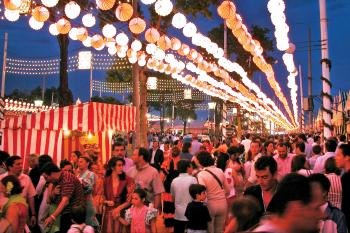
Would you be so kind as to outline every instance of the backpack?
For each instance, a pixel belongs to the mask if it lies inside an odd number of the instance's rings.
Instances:
[[[78,230],[79,232],[80,233],[84,233],[84,229],[85,229],[87,225],[84,225],[82,229],[81,229],[78,227],[73,227],[73,228]]]

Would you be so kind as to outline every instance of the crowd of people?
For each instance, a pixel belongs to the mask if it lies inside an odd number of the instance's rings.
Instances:
[[[22,232],[55,233],[91,233],[95,232],[108,233],[172,233],[215,233],[254,232],[289,233],[348,233],[350,221],[350,146],[343,135],[322,140],[320,136],[303,134],[295,135],[259,136],[247,134],[240,139],[233,137],[224,141],[212,140],[198,140],[197,135],[182,137],[178,135],[155,135],[149,134],[149,148],[137,148],[128,156],[127,151],[128,144],[123,138],[117,138],[112,148],[112,156],[106,164],[102,164],[97,154],[86,152],[72,151],[68,160],[63,160],[57,165],[49,155],[10,155],[4,151],[0,151],[0,233]],[[28,161],[29,169],[23,166],[24,161]]]

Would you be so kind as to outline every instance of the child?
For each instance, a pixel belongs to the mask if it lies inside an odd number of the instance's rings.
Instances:
[[[147,193],[142,189],[135,189],[132,195],[131,199],[132,207],[126,210],[125,214],[125,218],[118,217],[120,222],[125,225],[130,225],[130,232],[135,233],[156,233],[156,219],[158,212],[158,210],[154,208],[146,206],[144,203],[145,202]]]
[[[85,208],[81,206],[77,206],[72,208],[71,216],[73,223],[67,233],[94,233],[94,228],[91,226],[85,224],[86,212]]]
[[[203,202],[206,198],[206,187],[202,185],[198,184],[192,184],[189,188],[189,192],[191,196],[194,200],[188,204],[185,212],[185,216],[186,216],[189,222],[188,223],[188,233],[205,233],[207,232],[208,224],[211,220],[211,218],[207,207]]]

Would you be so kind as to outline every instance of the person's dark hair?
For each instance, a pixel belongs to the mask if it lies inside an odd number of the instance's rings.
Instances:
[[[206,191],[206,187],[204,185],[198,184],[191,184],[189,188],[189,192],[191,197],[194,199],[196,199],[196,195],[198,195],[205,191]]]
[[[138,155],[143,157],[144,161],[148,163],[151,161],[151,157],[149,152],[146,148],[140,147],[138,150]]]
[[[304,134],[300,134],[299,133],[298,138],[303,140],[305,143],[307,140],[306,135]]]
[[[319,135],[315,135],[313,138],[315,143],[316,142],[319,140],[320,140],[320,136]]]
[[[329,192],[331,184],[328,178],[323,174],[319,173],[314,173],[316,174],[311,174],[308,178],[310,183],[316,182],[320,184],[323,190],[323,191],[328,192]]]
[[[236,147],[230,146],[227,151],[227,153],[231,156],[232,155],[236,155],[234,154],[238,153],[238,147]]]
[[[291,166],[291,170],[292,172],[296,172],[302,169],[305,169],[306,157],[307,156],[303,154],[299,154],[299,155],[294,156],[292,160]]]
[[[341,142],[345,142],[346,140],[346,136],[344,135],[340,135],[339,138],[340,143]]]
[[[7,185],[10,181],[13,185],[13,188],[10,190],[5,190],[11,192],[7,194],[11,196],[12,195],[21,194],[23,189],[20,182],[17,177],[16,177],[12,175],[7,175],[9,176],[4,177],[1,181],[4,186],[7,187]]]
[[[326,147],[327,152],[335,152],[335,151],[337,147],[337,142],[334,140],[330,139],[328,140],[327,140],[325,144],[325,149]]]
[[[269,204],[267,208],[267,211],[272,214],[283,215],[287,207],[289,202],[296,201],[300,201],[305,205],[311,203],[311,189],[309,181],[306,177],[296,173],[290,173],[285,176],[278,185],[277,190]]]
[[[303,142],[299,142],[297,143],[296,144],[296,148],[300,148],[298,149],[303,153],[305,153],[305,143]]]
[[[342,174],[341,173],[340,169],[336,166],[336,163],[334,157],[331,157],[327,159],[325,163],[325,173],[327,174],[334,173],[338,175]]]
[[[63,169],[65,166],[70,165],[73,167],[72,163],[69,161],[65,159],[63,160],[61,160],[60,165],[60,169]]]
[[[342,152],[344,156],[350,156],[350,145],[348,144],[341,144],[338,149],[340,149]]]
[[[9,153],[8,153],[5,151],[0,150],[0,164],[6,163],[4,162],[10,157]]]
[[[79,159],[82,155],[82,153],[80,151],[76,150],[77,151],[72,151],[72,153],[74,153]]]
[[[173,147],[171,150],[172,156],[175,157],[179,156],[180,154],[180,149],[177,147]]]
[[[189,149],[190,149],[192,145],[191,142],[185,142],[182,147],[182,153],[189,153],[190,152]]]
[[[50,163],[51,162],[52,164],[53,160],[52,157],[46,154],[42,154],[44,155],[40,155],[38,159],[39,165],[39,170],[41,170],[46,163]]]
[[[112,151],[114,151],[115,147],[118,147],[123,146],[125,150],[125,143],[117,141],[118,142],[115,142],[112,146]]]
[[[177,146],[179,144],[179,140],[175,140],[173,143],[174,146]]]
[[[85,223],[86,215],[86,210],[85,206],[81,206],[83,205],[79,206],[76,206],[72,208],[71,217],[72,220],[77,224],[81,224]]]
[[[19,160],[23,159],[21,157],[17,155],[12,155],[14,156],[10,156],[6,161],[5,164],[8,170],[10,166],[11,168],[16,160]]]
[[[276,173],[277,169],[277,163],[273,157],[267,156],[261,156],[255,163],[254,168],[259,171],[264,170],[268,167],[271,174],[274,175]]]
[[[321,153],[322,149],[320,145],[314,145],[312,148],[312,152],[316,155],[317,155]]]
[[[214,165],[214,160],[209,152],[205,151],[198,153],[197,158],[200,164],[204,167],[208,167]]]
[[[57,165],[51,162],[47,163],[46,163],[41,170],[41,172],[46,174],[47,175],[51,175],[51,173],[56,172],[60,172],[60,170],[57,166]]]
[[[288,150],[289,146],[286,142],[279,142],[277,145],[277,147],[286,147]]]
[[[254,143],[259,145],[259,148],[261,146],[261,142],[258,140],[252,140],[251,144],[253,144]]]
[[[179,173],[186,173],[188,168],[192,166],[191,161],[190,161],[186,159],[182,159],[178,161],[177,164],[177,168]]]
[[[249,139],[251,135],[248,133],[247,133],[245,137],[245,139]]]
[[[220,168],[224,173],[227,165],[227,161],[231,158],[230,157],[227,153],[219,153],[218,157],[217,158],[216,164],[218,168]]]
[[[113,157],[108,161],[107,166],[105,177],[109,177],[112,173],[114,168],[117,164],[118,161],[121,161],[124,167],[125,163],[125,160],[123,158],[117,157]],[[121,180],[125,180],[126,178],[126,176],[124,172],[123,173],[119,175],[119,179]]]
[[[146,199],[147,194],[145,190],[140,188],[137,188],[132,192],[136,194],[140,197],[141,201],[142,199]]]
[[[84,155],[85,156],[80,156],[79,159],[84,159],[88,164],[89,162],[88,169],[90,169],[92,164],[92,160],[90,159],[90,155],[89,157]]]
[[[238,225],[237,231],[246,231],[257,224],[259,221],[259,216],[260,208],[259,204],[256,199],[250,196],[243,196],[235,199],[232,204],[232,208],[231,211],[234,217],[236,218]]]
[[[274,144],[274,142],[272,141],[267,141],[264,143],[264,147],[265,149],[271,144],[275,145]]]

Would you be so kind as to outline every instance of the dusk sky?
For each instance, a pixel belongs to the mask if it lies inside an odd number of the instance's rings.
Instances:
[[[286,0],[286,11],[287,23],[290,27],[289,36],[291,41],[296,44],[295,63],[302,66],[304,95],[307,95],[307,36],[308,26],[312,31],[312,44],[314,45],[312,53],[313,91],[314,95],[319,95],[322,87],[320,79],[321,73],[321,67],[320,63],[321,55],[318,45],[320,40],[319,5],[319,0]],[[347,54],[350,50],[350,0],[328,0],[327,4],[329,43],[329,52],[332,63],[331,78],[333,85],[332,94],[336,94],[340,91],[348,91],[350,87],[349,75],[350,71],[350,58]],[[2,65],[3,55],[4,33],[8,32],[9,36],[8,53],[8,58],[23,59],[50,59],[59,58],[58,44],[55,37],[49,34],[47,22],[41,31],[33,31],[28,24],[28,17],[22,17],[19,21],[13,23],[6,20],[0,20],[0,65]],[[243,18],[248,28],[253,24],[269,28],[274,31],[267,8],[267,0],[236,0],[237,11]],[[75,100],[79,97],[83,102],[88,101],[89,95],[89,71],[78,71],[69,74],[69,84]],[[42,77],[17,75],[8,74],[6,82],[6,93],[8,94],[15,88],[30,90],[42,83]],[[289,90],[287,86],[287,72],[282,60],[282,53],[276,52],[273,56],[279,61],[274,66],[276,77],[282,88],[285,95],[289,101],[291,107]],[[208,19],[201,17],[194,20],[201,32],[205,33],[222,22],[215,9],[214,19]],[[267,83],[265,74],[259,73],[254,76],[254,80],[258,85],[261,78],[263,91],[273,100],[272,90]],[[80,42],[72,41],[69,48],[69,55],[76,55],[79,50],[83,50],[84,46]],[[58,86],[58,75],[47,76],[47,87]],[[94,79],[105,80],[104,72],[94,72]],[[270,37],[275,39],[272,32]],[[105,54],[108,50],[104,49]]]

